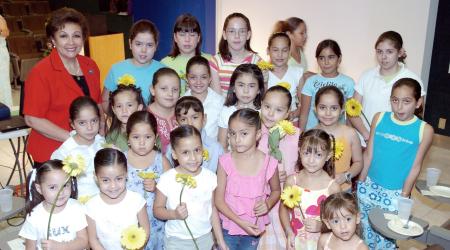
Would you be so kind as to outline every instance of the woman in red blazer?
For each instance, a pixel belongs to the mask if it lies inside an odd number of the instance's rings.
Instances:
[[[75,98],[85,95],[90,97],[100,104],[101,100],[101,95],[99,69],[95,62],[87,57],[79,55],[88,34],[86,19],[80,12],[70,8],[62,8],[53,12],[46,26],[46,32],[54,47],[49,56],[40,61],[30,72],[25,82],[24,103],[24,112],[26,124],[32,128],[28,142],[27,150],[33,157],[36,168],[45,161],[50,159],[52,152],[60,146],[69,136],[70,127],[69,122],[69,106]]]

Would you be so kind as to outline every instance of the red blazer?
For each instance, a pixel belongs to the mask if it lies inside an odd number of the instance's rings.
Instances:
[[[31,70],[25,82],[24,103],[24,114],[40,118],[44,118],[52,122],[65,130],[70,131],[69,116],[69,108],[72,101],[76,98],[84,95],[81,89],[73,78],[65,68],[57,51],[54,48],[50,55],[39,62]],[[49,160],[51,155],[62,143],[46,137],[33,129],[28,140],[27,151],[32,155],[34,160],[38,162],[43,162]],[[94,61],[87,57],[78,55],[77,58],[84,76],[89,87],[90,95],[97,103],[101,103],[100,75],[98,67]]]

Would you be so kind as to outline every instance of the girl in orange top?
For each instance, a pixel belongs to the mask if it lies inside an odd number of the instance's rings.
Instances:
[[[316,128],[321,129],[334,136],[335,138],[335,179],[338,184],[340,184],[343,191],[351,191],[351,180],[361,172],[363,166],[362,155],[362,151],[360,141],[355,129],[339,122],[341,116],[345,110],[343,109],[344,101],[344,97],[341,90],[334,86],[327,86],[322,88],[316,93],[315,100],[315,112],[319,122]]]

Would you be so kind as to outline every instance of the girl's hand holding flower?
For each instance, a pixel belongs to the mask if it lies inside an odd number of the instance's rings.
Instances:
[[[176,207],[175,211],[176,219],[184,220],[185,219],[188,217],[188,213],[186,205],[186,203],[182,202]]]
[[[63,243],[52,240],[44,240],[44,238],[41,242],[41,246],[43,250],[58,250],[63,248],[64,246],[64,244]]]
[[[154,179],[144,179],[143,181],[144,189],[145,191],[150,192],[154,192],[156,188],[156,183]]]

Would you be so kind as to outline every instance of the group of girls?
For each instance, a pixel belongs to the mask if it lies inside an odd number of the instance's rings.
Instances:
[[[391,249],[396,245],[373,230],[368,223],[367,214],[375,205],[395,212],[397,196],[409,197],[433,135],[432,128],[413,114],[422,105],[424,93],[418,80],[400,61],[405,56],[400,35],[392,31],[383,33],[375,44],[379,66],[363,75],[361,82],[356,86],[351,78],[338,72],[342,56],[339,45],[329,38],[318,45],[315,56],[322,72],[315,74],[307,71],[302,48],[306,40],[306,25],[301,19],[293,18],[277,23],[275,33],[270,36],[267,49],[273,68],[261,70],[256,64],[262,59],[250,47],[251,29],[249,19],[239,12],[226,17],[218,54],[212,57],[200,52],[201,32],[197,20],[191,15],[181,15],[175,23],[173,51],[163,61],[169,68],[152,59],[158,44],[158,31],[150,21],[142,20],[134,24],[130,33],[130,48],[134,57],[114,65],[106,78],[103,105],[110,117],[109,128],[105,138],[98,134],[100,115],[97,105],[88,97],[76,98],[70,108],[71,137],[52,155],[52,159],[34,171],[30,183],[30,198],[27,205],[28,216],[20,233],[26,240],[26,249],[123,249],[120,243],[121,231],[130,225],[138,225],[145,229],[147,240],[146,249],[210,249],[215,246],[219,249],[368,249]],[[294,133],[285,135],[278,144],[283,157],[279,161],[270,155],[270,130],[281,120],[290,120],[297,124]],[[63,158],[82,154],[87,163],[87,170],[76,178],[69,178],[63,170]],[[372,123],[367,125],[357,116],[346,122],[344,102],[352,96],[359,100]],[[279,201],[282,189],[295,185],[302,191],[300,205],[291,209]],[[60,187],[62,191],[57,200],[48,241],[47,224],[50,209]],[[195,180],[195,187],[186,187],[177,181],[176,174],[186,174]],[[352,193],[352,180],[357,177],[357,199]],[[362,241],[357,232],[359,223],[362,228]],[[144,178],[142,173],[153,174],[153,178]],[[77,202],[76,198],[85,202],[84,207]],[[361,145],[367,143],[364,155]]]

